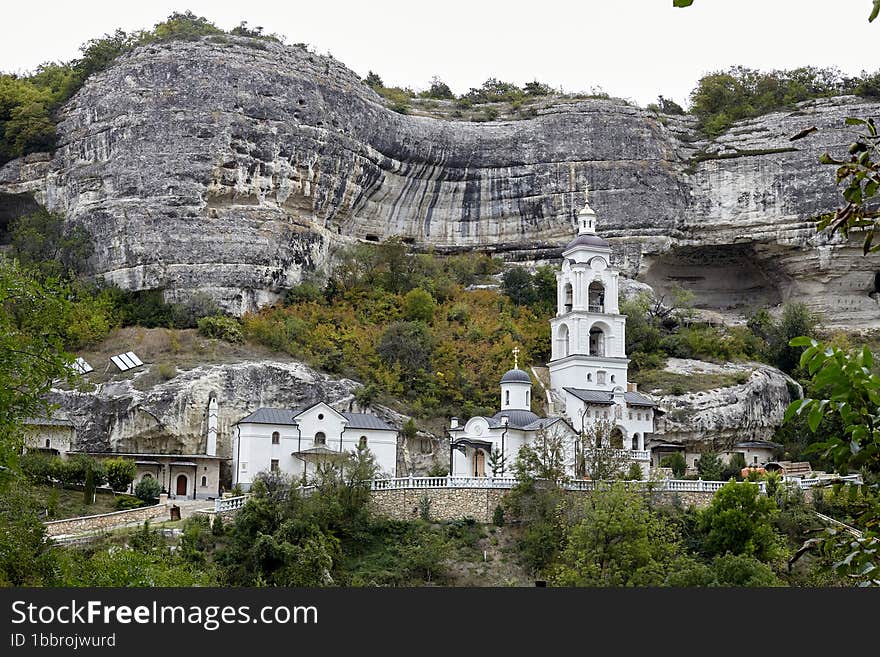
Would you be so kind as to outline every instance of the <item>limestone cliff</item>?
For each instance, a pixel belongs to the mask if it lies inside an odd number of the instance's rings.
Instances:
[[[96,243],[93,271],[129,289],[164,287],[170,300],[205,290],[236,313],[272,301],[306,271],[327,263],[334,245],[347,238],[378,240],[398,234],[418,245],[450,249],[479,248],[505,252],[524,261],[553,257],[572,234],[573,219],[586,191],[615,250],[616,265],[626,274],[662,289],[676,282],[696,290],[699,305],[709,308],[773,304],[786,299],[806,300],[832,323],[855,326],[880,324],[875,289],[878,256],[862,257],[858,248],[823,241],[811,228],[810,217],[839,203],[831,169],[817,164],[818,154],[850,140],[836,129],[847,115],[879,115],[880,106],[848,98],[809,102],[793,110],[740,123],[712,143],[702,142],[689,117],[668,117],[611,101],[558,102],[525,121],[470,123],[396,114],[342,64],[297,47],[230,37],[223,40],[142,45],[88,82],[61,111],[59,147],[53,155],[29,156],[0,168],[0,204],[25,205],[23,193],[89,229]],[[821,129],[808,139],[789,143],[788,136],[811,124]]]
[[[673,372],[690,375],[704,373],[715,374],[748,373],[748,378],[741,384],[706,391],[692,392],[680,395],[660,395],[656,399],[663,412],[656,424],[655,442],[677,443],[686,445],[709,444],[720,450],[742,440],[771,440],[776,429],[781,423],[792,394],[800,394],[800,386],[778,369],[758,363],[730,363],[719,365],[686,359],[670,358],[665,369]]]

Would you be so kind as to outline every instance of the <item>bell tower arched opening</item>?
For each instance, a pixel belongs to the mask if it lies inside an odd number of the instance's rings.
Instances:
[[[589,297],[588,302],[588,308],[590,312],[604,313],[605,301],[605,287],[600,281],[593,281],[588,288],[588,293]]]
[[[558,329],[556,341],[557,341],[557,352],[558,358],[566,358],[569,354],[569,330],[567,324],[562,324]]]
[[[604,331],[600,328],[595,326],[590,329],[589,340],[589,356],[605,357],[606,337]]]
[[[566,283],[564,287],[564,312],[568,313],[572,311],[573,305],[573,288],[571,283]]]

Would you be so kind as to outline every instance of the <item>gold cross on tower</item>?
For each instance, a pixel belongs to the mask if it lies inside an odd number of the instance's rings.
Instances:
[[[518,369],[518,354],[521,350],[517,347],[515,347],[512,351],[512,352],[514,356],[514,369]]]

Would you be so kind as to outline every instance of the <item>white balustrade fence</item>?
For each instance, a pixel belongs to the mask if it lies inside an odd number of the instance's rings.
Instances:
[[[249,496],[250,495],[243,495],[241,496],[215,499],[214,509],[215,513],[220,513],[237,510],[244,506]]]
[[[449,488],[482,488],[511,489],[519,482],[513,477],[447,477],[412,477],[371,480],[372,491],[408,489]],[[708,492],[713,493],[729,482],[723,481],[683,480],[657,480],[655,481],[626,481],[627,485],[659,492]],[[568,490],[593,490],[597,487],[605,487],[615,482],[611,481],[576,480],[560,482],[561,487]],[[842,481],[859,484],[861,480],[857,474],[832,480],[826,479],[793,480],[804,490],[833,481]],[[766,493],[766,485],[764,481],[756,482],[762,493]]]

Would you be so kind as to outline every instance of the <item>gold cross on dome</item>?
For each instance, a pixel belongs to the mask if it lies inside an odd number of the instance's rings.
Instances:
[[[512,351],[512,352],[514,356],[514,369],[518,369],[518,355],[520,351],[519,347],[515,347]]]

